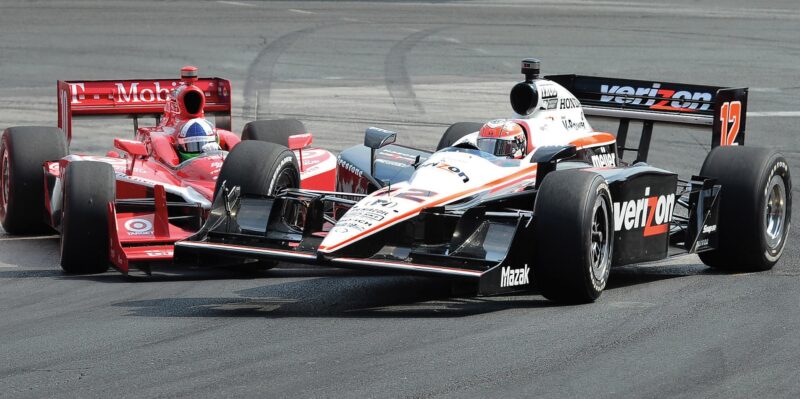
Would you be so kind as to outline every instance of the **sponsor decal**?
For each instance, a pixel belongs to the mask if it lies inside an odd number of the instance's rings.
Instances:
[[[570,119],[562,119],[562,123],[565,129],[570,130],[585,129],[586,125],[585,121],[582,121],[576,122]]]
[[[272,178],[268,189],[268,193],[272,194],[276,180],[280,174],[280,172],[286,163],[291,163],[293,157],[292,156],[288,156],[284,158],[283,158],[278,165]]]
[[[661,83],[653,83],[651,87],[639,87],[612,85],[601,85],[601,102],[614,102],[620,104],[643,105],[655,110],[664,110],[686,112],[704,111],[710,107],[710,103],[702,103],[712,101],[712,93],[706,92],[701,92],[679,91],[661,88]]]
[[[114,84],[116,88],[109,97],[118,103],[137,103],[164,102],[169,94],[170,90],[161,86],[161,82],[156,81],[151,83],[147,82],[129,82],[127,88],[125,83],[122,82]],[[85,83],[70,83],[71,93],[71,104],[81,104],[85,97]]]
[[[468,182],[470,180],[468,176],[462,171],[458,168],[454,166],[448,164],[444,162],[433,162],[422,165],[422,167],[433,167],[453,173],[460,177],[464,183]]]
[[[702,233],[705,234],[716,232],[717,228],[717,225],[707,225],[709,226],[704,226],[702,230]]]
[[[559,100],[559,109],[565,109],[580,108],[581,106],[580,102],[577,99],[573,98],[562,98],[560,99]]]
[[[153,235],[153,226],[151,221],[144,219],[136,218],[128,220],[124,223],[124,227],[127,231],[128,235],[130,236]]]
[[[675,194],[653,196],[649,196],[649,186],[645,191],[645,197],[643,198],[620,202],[614,202],[614,211],[615,231],[643,229],[643,236],[648,237],[667,233],[669,229],[669,224],[672,220],[675,200]]]
[[[616,154],[609,153],[607,154],[596,154],[591,156],[592,163],[596,167],[616,167]]]
[[[169,256],[169,257],[173,256],[173,251],[171,250],[146,250],[145,253],[148,257],[154,257]]]
[[[363,174],[363,171],[358,168],[354,165],[348,162],[340,157],[339,159],[338,157],[338,164],[340,168],[345,170],[355,175],[360,178]]]
[[[410,166],[410,164],[384,159],[376,159],[375,161],[376,165],[378,163],[399,167],[405,167]]]
[[[558,92],[554,85],[547,85],[539,84],[538,87],[540,95],[540,98],[543,100],[555,98],[558,96]]]
[[[558,105],[558,100],[557,98],[554,98],[550,99],[542,100],[542,108],[546,110],[549,110],[556,109]]]
[[[501,276],[500,287],[510,287],[529,284],[530,283],[529,278],[530,268],[526,263],[523,268],[519,268],[513,269],[509,266],[503,267],[501,269]]]

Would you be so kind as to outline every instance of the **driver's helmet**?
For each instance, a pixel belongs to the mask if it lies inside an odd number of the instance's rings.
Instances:
[[[205,146],[211,143],[218,143],[218,138],[212,124],[208,121],[202,118],[195,118],[185,122],[180,127],[177,133],[176,144],[176,149],[182,162],[200,155],[203,151]]]
[[[478,148],[482,151],[490,153],[496,156],[520,159],[526,155],[527,149],[527,141],[525,131],[518,123],[509,120],[501,119],[488,121],[480,130],[477,142]]]

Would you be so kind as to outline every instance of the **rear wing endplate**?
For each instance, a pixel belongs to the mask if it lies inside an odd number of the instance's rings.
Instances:
[[[89,81],[58,81],[58,125],[64,132],[70,142],[72,135],[72,122],[74,118],[93,117],[133,117],[135,125],[139,117],[151,116],[157,119],[163,115],[169,93],[181,84],[180,79],[165,79],[163,80],[111,80]],[[206,115],[214,116],[216,126],[230,131],[231,117],[231,87],[229,81],[221,78],[200,78],[194,85],[204,92],[206,103],[204,110]]]
[[[627,150],[637,150],[637,160],[645,161],[654,122],[694,125],[701,127],[712,127],[712,147],[723,145],[744,145],[748,88],[733,88],[675,83],[573,75],[553,75],[545,78],[560,84],[570,91],[579,100],[586,115],[619,119],[620,123],[617,140],[620,152]],[[630,120],[643,121],[643,129],[639,148],[625,148],[625,141]]]

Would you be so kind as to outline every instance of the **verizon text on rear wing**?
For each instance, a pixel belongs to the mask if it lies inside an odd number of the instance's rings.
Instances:
[[[565,87],[578,98],[586,115],[621,119],[620,131],[622,142],[618,144],[623,148],[629,120],[644,121],[643,139],[649,144],[649,136],[654,122],[662,122],[711,127],[712,133],[711,147],[723,145],[743,145],[745,136],[748,88],[733,88],[688,84],[574,75],[555,75],[545,77]]]
[[[90,81],[58,81],[58,125],[65,133],[69,142],[72,136],[72,122],[74,118],[93,117],[110,117],[117,116],[130,117],[135,120],[139,117],[148,116],[158,118],[163,114],[169,93],[181,84],[181,79],[165,79],[161,80],[112,80]],[[231,87],[229,81],[221,78],[201,78],[192,83],[205,94],[205,113],[210,116],[214,116],[217,128],[230,129],[231,100]]]

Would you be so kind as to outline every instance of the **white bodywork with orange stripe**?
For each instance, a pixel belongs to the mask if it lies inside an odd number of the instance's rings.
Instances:
[[[535,82],[542,97],[536,111],[526,117],[517,116],[514,120],[524,127],[528,134],[528,154],[521,160],[498,158],[475,151],[463,151],[443,150],[433,154],[417,168],[408,181],[397,183],[379,190],[364,198],[339,219],[335,226],[327,235],[317,250],[323,253],[331,253],[396,224],[414,217],[427,208],[452,204],[461,200],[464,206],[495,196],[517,191],[535,184],[537,165],[531,161],[538,147],[573,144],[578,149],[612,145],[616,138],[611,134],[594,131],[586,120],[579,102],[571,93],[561,86],[551,81],[541,80]],[[464,137],[456,143],[475,143],[478,131]]]

